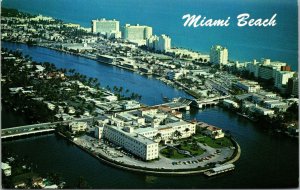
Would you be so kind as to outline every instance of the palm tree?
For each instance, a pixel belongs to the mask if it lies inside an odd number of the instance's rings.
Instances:
[[[178,139],[178,138],[182,137],[182,133],[180,131],[176,130],[173,135],[175,137]]]
[[[187,133],[191,130],[188,128],[186,128],[185,131]]]
[[[159,139],[163,138],[162,137],[161,133],[157,133],[153,138],[154,140]]]

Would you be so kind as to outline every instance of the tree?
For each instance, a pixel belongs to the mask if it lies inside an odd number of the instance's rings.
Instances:
[[[185,131],[187,133],[191,130],[188,128],[186,128]]]
[[[159,139],[160,139],[161,141],[162,137],[161,133],[157,133],[153,138],[154,140]]]
[[[178,138],[182,137],[182,133],[180,131],[176,130],[173,134],[174,137],[178,139]]]

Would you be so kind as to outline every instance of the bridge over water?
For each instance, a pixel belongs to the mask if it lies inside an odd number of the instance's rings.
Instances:
[[[208,106],[216,105],[220,102],[219,101],[230,97],[230,95],[225,95],[227,96],[221,96],[212,98],[202,99],[196,99],[192,101],[191,106],[198,108],[202,108]]]
[[[43,123],[28,125],[21,126],[10,128],[6,128],[1,130],[1,139],[8,139],[8,138],[24,136],[28,135],[44,133],[48,133],[52,131],[55,131],[55,129],[57,126],[57,124],[68,124],[75,121],[92,122],[100,118],[101,117],[89,117],[87,118],[82,118],[70,120],[54,122]]]
[[[190,109],[190,105],[192,102],[193,101],[188,99],[182,98],[181,98],[174,100],[174,101],[162,104],[159,105],[162,106],[167,106],[171,108],[173,110],[179,110],[181,109],[188,110]]]

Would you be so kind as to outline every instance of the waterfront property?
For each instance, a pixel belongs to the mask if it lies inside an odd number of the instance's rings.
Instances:
[[[221,128],[218,128],[218,127],[206,124],[206,123],[201,122],[197,124],[197,126],[202,133],[207,135],[214,139],[216,139],[223,138],[225,135]]]
[[[69,127],[72,132],[73,133],[82,132],[86,131],[87,127],[87,123],[85,122],[71,122],[70,124],[69,122]]]
[[[108,116],[98,121],[100,127],[95,127],[95,135],[98,139],[102,137],[120,146],[144,160],[150,160],[158,158],[158,142],[170,143],[174,140],[189,137],[195,133],[196,129],[196,124],[185,121],[173,115],[174,113],[168,111],[165,106],[153,106],[155,107],[144,108],[118,113],[111,116]]]

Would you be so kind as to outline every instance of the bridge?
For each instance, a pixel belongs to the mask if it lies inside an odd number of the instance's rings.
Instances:
[[[171,108],[173,110],[178,110],[182,109],[186,110],[190,110],[190,105],[192,102],[192,100],[187,99],[183,98],[180,98],[176,99],[171,102],[166,103],[158,105],[161,106],[167,106]]]
[[[28,135],[39,134],[48,133],[54,131],[57,126],[57,124],[68,124],[72,122],[76,122],[80,121],[87,122],[92,122],[95,120],[100,119],[100,117],[89,117],[87,118],[82,118],[70,120],[54,122],[42,123],[37,124],[20,126],[11,128],[6,128],[1,130],[1,139],[6,139],[16,137],[26,136]]]
[[[219,101],[230,97],[230,95],[225,95],[227,96],[221,96],[212,98],[204,99],[196,99],[192,101],[191,106],[198,108],[202,108],[204,107],[217,105],[219,102]]]

